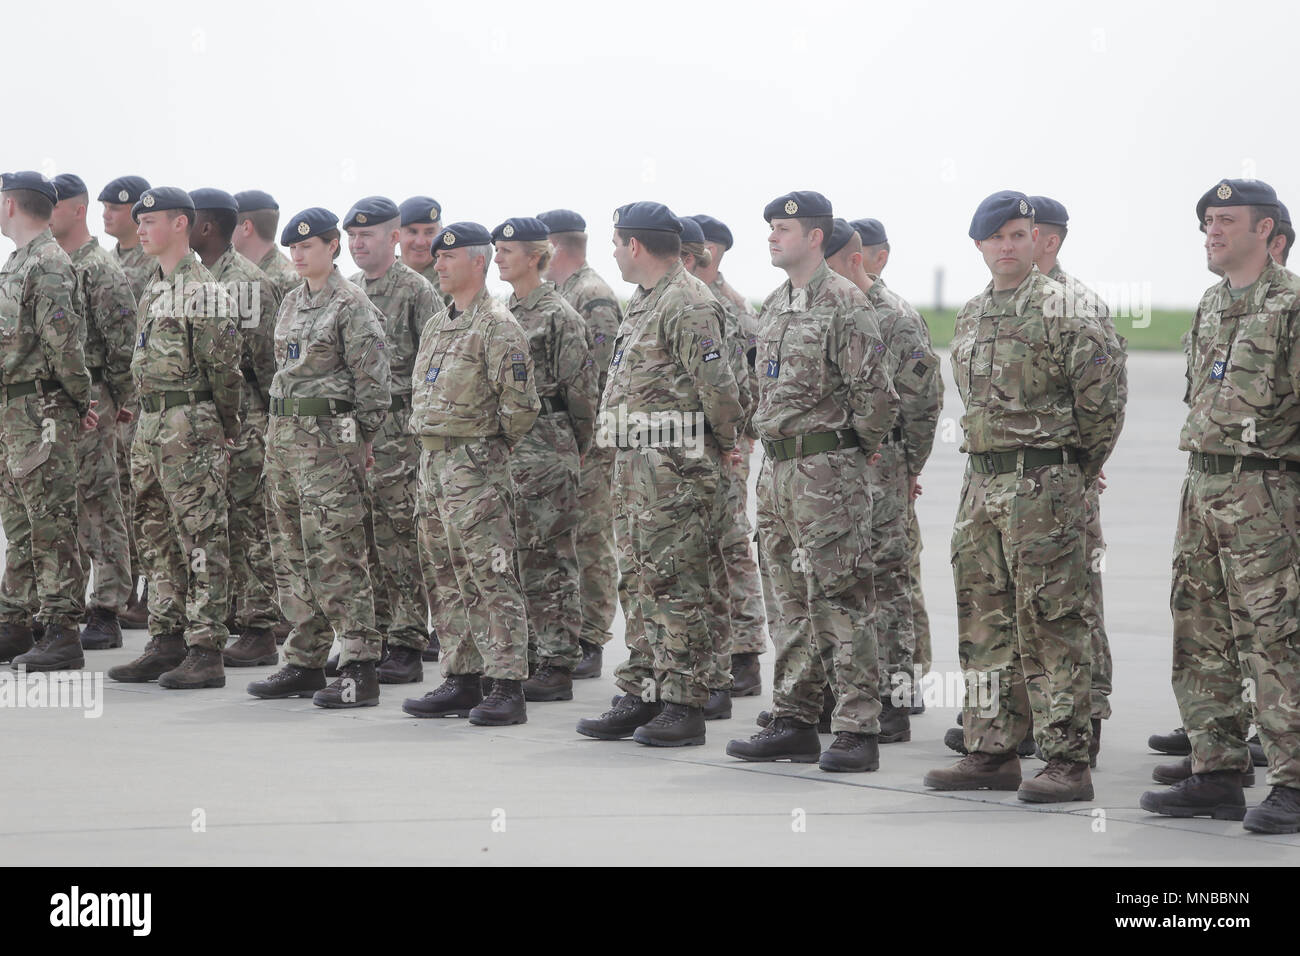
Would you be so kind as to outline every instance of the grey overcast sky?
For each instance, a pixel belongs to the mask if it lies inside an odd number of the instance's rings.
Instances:
[[[444,220],[473,219],[491,227],[505,218],[567,205],[588,218],[593,266],[627,294],[608,251],[613,207],[639,198],[663,201],[680,214],[708,212],[728,222],[737,238],[722,270],[747,297],[761,298],[785,278],[768,261],[761,210],[770,198],[796,188],[825,192],[839,215],[883,219],[894,249],[886,276],[892,287],[921,306],[932,304],[935,267],[945,269],[945,303],[956,304],[980,290],[988,276],[966,233],[973,208],[988,193],[1009,187],[1064,201],[1073,219],[1061,260],[1079,277],[1104,285],[1141,288],[1157,306],[1192,306],[1211,282],[1194,216],[1195,200],[1221,177],[1259,177],[1300,208],[1290,57],[1300,15],[1287,3],[999,2],[551,2],[264,2],[12,4],[5,11],[3,168],[79,173],[95,193],[109,177],[138,172],[156,184],[267,189],[286,215],[314,204],[342,213],[360,196],[431,194],[445,206]]]

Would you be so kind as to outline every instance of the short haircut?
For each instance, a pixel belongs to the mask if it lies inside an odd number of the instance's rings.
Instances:
[[[1279,210],[1277,206],[1273,205],[1253,205],[1249,207],[1250,211],[1250,226],[1253,230],[1263,218],[1271,218],[1274,223],[1274,230],[1276,230],[1278,224]]]
[[[252,222],[255,233],[262,240],[268,242],[274,242],[278,225],[279,213],[278,209],[263,209],[237,213],[237,226],[246,220]]]
[[[585,258],[588,244],[588,235],[584,232],[558,232],[550,234],[550,240],[555,247],[560,248]]]
[[[801,217],[797,219],[803,231],[803,235],[807,235],[814,229],[822,229],[822,238],[821,247],[823,251],[830,240],[834,226],[834,220],[832,216],[819,216],[817,217]]]
[[[237,213],[227,209],[207,209],[197,211],[197,218],[213,223],[223,241],[230,242],[236,227]]]
[[[54,202],[46,195],[38,191],[25,189],[14,189],[5,191],[5,197],[13,199],[18,209],[28,216],[42,221],[49,220],[53,212]]]
[[[492,246],[489,244],[479,244],[462,247],[466,253],[469,259],[480,256],[484,259],[483,275],[486,277],[489,265],[493,257]]]
[[[680,257],[681,249],[680,233],[658,230],[636,229],[627,229],[615,228],[615,234],[623,246],[627,246],[630,240],[635,239],[644,247],[651,256],[658,259],[676,259]]]
[[[1280,235],[1286,239],[1285,245],[1281,254],[1282,265],[1285,265],[1289,257],[1290,250],[1294,244],[1296,236],[1294,229],[1288,224],[1277,223],[1272,234],[1268,239],[1270,245],[1276,237]]]
[[[689,254],[695,258],[697,266],[704,268],[708,268],[712,262],[712,256],[709,250],[703,243],[687,242],[681,243],[681,256],[684,257]]]
[[[193,210],[179,209],[169,209],[163,210],[169,221],[174,221],[182,215],[186,217],[187,221],[187,233],[192,232],[194,226],[196,215]]]

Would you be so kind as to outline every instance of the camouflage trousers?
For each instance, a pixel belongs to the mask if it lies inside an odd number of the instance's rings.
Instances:
[[[710,588],[706,600],[705,616],[713,655],[705,682],[710,690],[729,690],[733,684],[732,667],[733,631],[731,593],[732,574],[725,559],[726,548],[733,547],[736,537],[745,537],[744,529],[736,526],[734,508],[734,477],[730,463],[720,458],[717,481],[705,539],[710,545],[708,555]]]
[[[907,531],[910,550],[908,569],[908,588],[913,618],[914,643],[915,647],[913,659],[915,675],[918,680],[931,670],[933,659],[929,621],[922,589],[920,559],[923,543],[915,508],[915,503],[911,498],[909,489]]]
[[[707,700],[715,649],[707,614],[711,593],[717,589],[710,556],[718,550],[710,536],[718,486],[719,456],[716,443],[707,435],[702,454],[692,455],[684,447],[658,447],[617,451],[614,477],[615,529],[620,551],[620,595],[624,594],[629,659],[615,670],[616,683],[624,692],[686,706],[703,707]]]
[[[78,541],[82,552],[84,569],[93,571],[89,606],[120,612],[134,589],[134,580],[131,575],[127,520],[120,489],[117,454],[118,437],[117,406],[107,387],[98,382],[92,386],[92,398],[98,401],[96,409],[101,421],[95,430],[81,434],[76,451],[76,477],[78,508]]]
[[[870,553],[872,503],[866,471],[866,455],[859,449],[844,449],[782,461],[765,460],[758,481],[758,517],[760,554],[770,582],[775,614],[771,630],[775,649],[772,714],[816,725],[823,707],[823,688],[828,682],[837,699],[831,730],[871,734],[879,733],[879,670],[873,568]]]
[[[441,663],[443,675],[478,674],[497,679],[522,680],[528,677],[527,657],[528,629],[526,604],[517,574],[514,491],[509,464],[510,452],[503,438],[494,435],[443,451],[424,450],[420,459],[418,508],[419,540],[426,577],[433,585],[434,624],[441,643]]]
[[[126,520],[130,564],[131,594],[135,592],[139,580],[144,574],[139,555],[136,539],[134,491],[131,481],[131,465],[130,458],[136,432],[139,422],[140,410],[138,404],[134,409],[134,416],[131,422],[117,424],[117,432],[116,459],[121,499]]]
[[[751,542],[753,532],[748,515],[748,482],[752,441],[742,438],[741,443],[746,453],[740,465],[727,478],[725,487],[732,529],[722,538],[723,561],[727,572],[732,639],[731,652],[763,654],[767,649],[767,621],[759,572]]]
[[[270,543],[275,564],[283,568],[289,585],[279,593],[279,604],[292,628],[283,648],[286,664],[317,670],[324,666],[336,636],[342,644],[340,664],[379,659],[381,638],[374,625],[372,577],[364,525],[365,511],[364,447],[354,420],[331,416],[270,416],[267,430],[265,471],[266,501],[272,524]]]
[[[1102,532],[1099,502],[1100,493],[1095,483],[1087,489],[1085,495],[1086,514],[1085,535],[1089,586],[1085,597],[1084,618],[1088,625],[1092,658],[1091,717],[1097,719],[1109,719],[1112,713],[1109,700],[1112,689],[1113,661],[1105,628],[1102,582],[1106,546]]]
[[[240,435],[231,451],[227,488],[233,619],[240,630],[272,628],[281,621],[275,589],[276,582],[270,550],[264,476],[266,450],[265,437],[268,413],[245,402],[245,418]]]
[[[375,624],[389,643],[422,650],[429,644],[429,595],[421,565],[415,519],[420,451],[418,441],[407,432],[410,410],[408,397],[404,408],[391,410],[374,441],[374,465],[367,474],[368,501],[367,532],[373,542],[378,566],[374,574]]]
[[[871,555],[875,569],[873,577],[876,605],[876,626],[879,660],[879,691],[881,700],[892,699],[896,707],[912,706],[916,677],[914,665],[915,637],[909,570],[912,550],[908,530],[909,475],[903,444],[897,440],[884,442],[879,449],[880,461],[867,465],[867,476],[872,498]]]
[[[573,431],[566,414],[543,414],[510,454],[509,465],[515,488],[515,511],[520,581],[527,608],[529,665],[548,662],[571,671],[581,662],[582,652],[578,642],[582,620],[575,532],[578,524],[579,453]]]
[[[579,572],[581,625],[579,638],[583,642],[601,647],[612,638],[612,624],[615,616],[618,587],[618,577],[611,489],[615,449],[593,445],[587,453],[580,469],[578,506],[579,522],[576,532],[576,549]]]
[[[1086,762],[1091,735],[1089,698],[1091,666],[1088,627],[1083,615],[1086,590],[1084,478],[1077,464],[1060,464],[995,475],[977,474],[968,466],[951,544],[957,607],[960,666],[968,682],[963,718],[966,746],[970,752],[1009,753],[1033,729],[1036,742],[1046,756]]]
[[[229,558],[228,554],[226,481],[228,470],[227,448],[215,405],[209,401],[178,406],[159,412],[142,412],[131,453],[132,483],[135,492],[134,517],[141,563],[150,585],[148,628],[152,636],[184,632],[187,644],[221,650],[229,637],[225,622],[229,608]]]
[[[1269,472],[1212,475],[1190,470],[1183,486],[1173,564],[1171,607],[1173,614],[1173,688],[1192,747],[1193,773],[1251,768],[1245,734],[1252,706],[1269,769],[1268,784],[1300,789],[1300,474]]]
[[[0,514],[7,540],[3,584],[0,588],[0,622],[29,623],[34,613],[44,625],[78,630],[85,607],[86,575],[77,536],[76,453],[82,427],[74,409],[62,390],[45,394],[16,398],[0,406]]]

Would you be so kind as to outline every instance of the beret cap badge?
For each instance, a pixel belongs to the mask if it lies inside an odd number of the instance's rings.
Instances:
[[[129,201],[130,193],[125,189],[123,189],[118,191],[118,198],[123,202]]]
[[[798,204],[792,199],[785,202],[784,209],[787,214],[793,215],[798,212]]]
[[[310,225],[305,221],[298,223],[297,232],[301,235],[307,235],[311,230]]]
[[[365,214],[361,213],[357,213],[355,217],[355,221],[360,224],[366,224],[367,218]]]
[[[142,198],[141,202],[144,207],[149,208],[155,205],[155,200],[152,194],[147,194]]]
[[[502,229],[502,233],[505,238],[509,239],[514,235],[515,231],[514,227],[510,224],[506,224]]]
[[[448,246],[455,245],[456,238],[454,234],[450,232],[446,232],[443,236],[443,244]]]
[[[613,224],[617,225],[619,221],[620,215],[618,210],[615,210],[613,214]]]
[[[437,206],[433,206],[430,208],[429,217],[430,219],[436,222],[440,216],[440,211]]]
[[[1029,211],[1029,205],[1025,200],[1021,200],[1019,204],[1019,209],[1022,215],[1028,215]]]
[[[1232,196],[1232,188],[1226,182],[1218,187],[1216,194],[1220,199],[1226,200]]]

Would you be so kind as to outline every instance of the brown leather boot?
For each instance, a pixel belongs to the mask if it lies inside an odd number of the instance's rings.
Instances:
[[[224,665],[231,667],[241,667],[274,665],[278,663],[278,653],[272,629],[258,628],[248,628],[242,632],[237,640],[226,648],[222,654]]]
[[[148,580],[145,578],[139,598],[133,591],[127,602],[125,610],[118,615],[120,625],[128,629],[143,629],[148,627]]]
[[[977,752],[969,754],[955,765],[927,773],[923,781],[924,786],[939,790],[1017,790],[1021,785],[1021,773],[1019,759],[1015,752],[996,754]]]
[[[77,627],[47,625],[42,636],[30,650],[13,658],[11,666],[33,672],[42,671],[77,670],[84,667],[84,656]]]
[[[293,625],[290,622],[282,621],[271,628],[275,642],[277,646],[284,644],[292,630]]]
[[[222,652],[212,648],[197,646],[190,646],[184,660],[177,666],[159,675],[158,680],[159,686],[168,689],[187,689],[220,688],[225,686],[226,680],[222,659]]]
[[[83,648],[88,650],[111,649],[121,647],[123,642],[122,632],[116,612],[109,608],[96,607],[90,609],[86,626],[79,636]]]
[[[151,637],[140,657],[126,665],[119,665],[109,669],[107,674],[110,679],[119,682],[146,682],[155,680],[162,674],[179,665],[186,658],[186,647],[182,633],[175,633]]]
[[[1034,777],[1021,783],[1017,797],[1024,802],[1045,803],[1068,802],[1094,799],[1094,791],[1087,761],[1072,761],[1059,757],[1053,757]]]
[[[544,660],[534,673],[522,685],[525,700],[529,702],[544,702],[573,700],[573,676],[568,669]]]
[[[11,661],[14,657],[24,654],[33,648],[34,639],[31,627],[26,621],[15,623],[0,623],[0,663]]]

